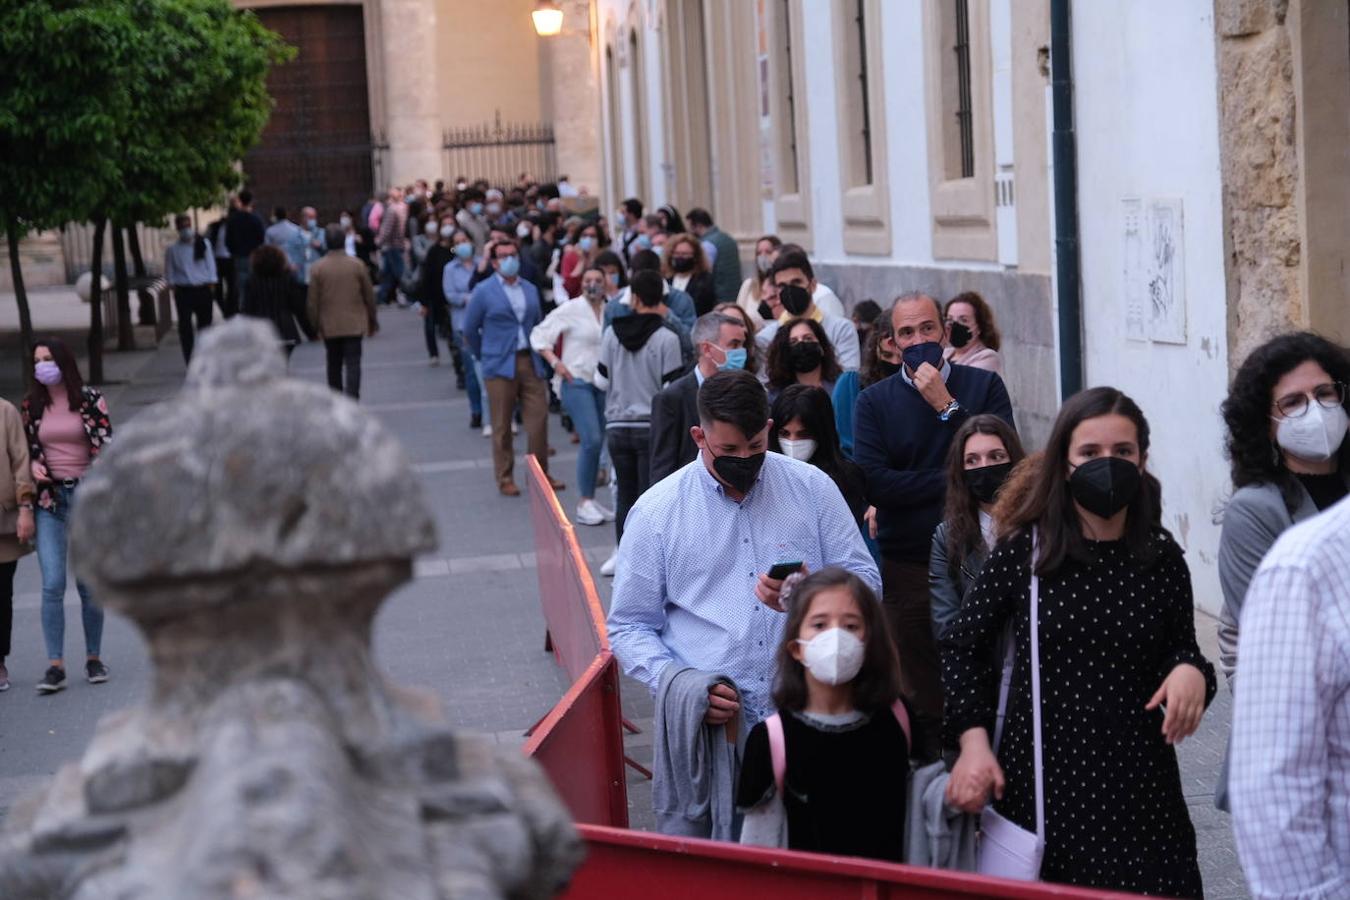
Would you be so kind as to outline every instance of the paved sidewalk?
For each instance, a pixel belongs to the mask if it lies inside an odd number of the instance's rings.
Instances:
[[[423,485],[438,526],[440,548],[416,563],[414,580],[392,595],[377,620],[374,637],[376,660],[394,681],[431,690],[441,697],[453,726],[495,734],[502,743],[521,744],[523,732],[549,710],[568,686],[543,645],[544,624],[540,610],[527,498],[501,498],[494,485],[489,442],[468,427],[469,407],[463,391],[457,391],[445,349],[441,367],[428,367],[420,320],[413,311],[381,309],[382,334],[366,342],[362,403],[398,435]],[[25,791],[83,752],[101,715],[144,699],[149,673],[143,642],[125,619],[108,615],[103,651],[114,677],[108,684],[94,687],[75,677],[66,692],[42,698],[32,689],[44,668],[39,612],[41,583],[34,556],[21,561],[17,578],[13,655],[8,662],[15,687],[0,697],[0,816]],[[1212,808],[1213,783],[1226,741],[1231,698],[1223,687],[1199,734],[1180,748],[1185,785],[1200,843],[1207,896],[1221,900],[1245,897],[1227,818]],[[109,357],[109,367],[127,380],[108,391],[115,427],[178,390],[184,369],[177,343],[171,336],[155,351]],[[644,764],[650,761],[652,704],[646,690],[625,679],[624,710],[644,731],[628,738],[629,754]],[[569,485],[560,497],[569,514],[575,506],[575,449],[555,417],[551,417],[552,471]],[[598,576],[599,565],[614,547],[613,526],[577,528],[606,606],[611,582]],[[298,348],[291,363],[294,376],[323,383],[323,346],[312,344]],[[633,827],[651,827],[650,785],[633,773],[628,780]],[[66,596],[67,650],[73,663],[82,638],[73,579]],[[1203,648],[1216,660],[1213,619],[1197,618]]]

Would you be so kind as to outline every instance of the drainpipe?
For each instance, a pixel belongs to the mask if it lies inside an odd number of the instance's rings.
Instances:
[[[1080,258],[1077,198],[1076,143],[1073,116],[1073,87],[1071,69],[1071,41],[1070,0],[1050,0],[1051,30],[1052,102],[1053,109],[1052,144],[1054,175],[1055,233],[1058,327],[1061,399],[1065,399],[1082,389],[1084,378],[1083,366],[1082,311],[1080,284]]]

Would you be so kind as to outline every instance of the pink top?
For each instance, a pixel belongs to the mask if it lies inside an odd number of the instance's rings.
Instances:
[[[49,388],[53,403],[43,413],[39,428],[39,439],[42,446],[49,474],[54,479],[81,479],[91,462],[90,445],[79,411],[70,411],[66,392],[59,388]]]
[[[1002,368],[1001,357],[999,353],[977,342],[973,342],[959,351],[954,348],[947,347],[944,355],[953,363],[987,370],[1002,375]]]

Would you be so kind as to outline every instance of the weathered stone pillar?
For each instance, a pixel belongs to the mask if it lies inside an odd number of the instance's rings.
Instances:
[[[451,733],[434,699],[387,683],[371,659],[371,623],[388,592],[411,577],[413,557],[437,543],[424,497],[398,444],[371,414],[326,388],[288,379],[271,325],[240,317],[204,332],[182,393],[128,424],[86,477],[71,528],[72,557],[105,605],[131,619],[144,632],[155,669],[149,704],[104,718],[84,758],[61,769],[48,788],[16,805],[0,831],[0,896],[8,900],[126,898],[540,898],[552,896],[579,861],[580,845],[567,814],[535,763],[482,739]]]
[[[442,172],[443,140],[439,96],[440,85],[431,63],[448,50],[437,45],[437,3],[430,0],[378,0],[380,12],[383,62],[382,72],[385,132],[388,148],[384,170],[386,184],[375,185],[378,192],[392,185],[404,186],[417,178],[453,177]]]
[[[1343,342],[1350,339],[1350,309],[1344,300],[1350,288],[1350,248],[1345,238],[1350,228],[1350,172],[1346,148],[1350,135],[1350,29],[1346,4],[1319,0],[1215,0],[1229,321],[1229,359],[1235,369],[1254,347],[1276,333],[1293,328],[1312,328]]]
[[[570,184],[579,187],[585,185],[593,196],[603,193],[601,142],[602,138],[598,60],[593,48],[596,38],[591,31],[591,14],[589,0],[566,0],[561,5],[564,11],[563,34],[541,39],[542,70],[548,75],[544,80],[544,117],[553,121],[558,173],[570,175]]]

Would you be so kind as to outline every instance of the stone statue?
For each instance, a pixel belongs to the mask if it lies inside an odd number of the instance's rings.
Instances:
[[[385,682],[371,661],[371,623],[386,595],[411,577],[413,557],[436,546],[433,524],[403,452],[374,416],[329,389],[287,378],[276,334],[269,325],[240,317],[204,333],[181,394],[128,423],[84,480],[70,533],[77,568],[106,606],[134,620],[147,639],[155,670],[149,703],[105,718],[82,760],[64,767],[43,791],[16,804],[0,832],[0,898],[89,898],[530,898],[551,896],[565,884],[581,857],[581,844],[565,810],[536,764],[483,738],[451,734],[435,699]]]

